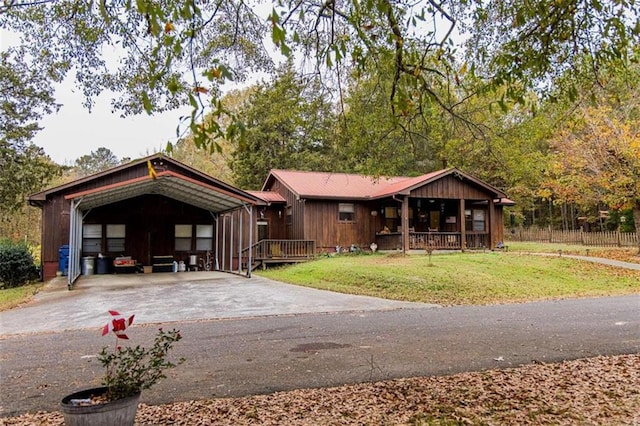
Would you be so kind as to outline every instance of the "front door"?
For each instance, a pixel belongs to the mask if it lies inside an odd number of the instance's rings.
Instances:
[[[259,241],[269,239],[269,225],[267,220],[259,220],[257,223],[257,241]]]
[[[429,229],[432,230],[440,231],[440,211],[431,211],[430,214],[430,222]]]

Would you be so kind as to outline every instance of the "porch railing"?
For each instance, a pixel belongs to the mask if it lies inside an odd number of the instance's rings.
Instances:
[[[284,263],[310,259],[316,256],[316,245],[314,240],[297,240],[265,239],[259,241],[249,248],[244,249],[242,252],[243,262],[245,262],[249,255],[250,249],[252,261],[257,264],[272,263]]]
[[[466,248],[469,249],[485,249],[483,248],[492,249],[491,245],[489,243],[489,237],[488,233],[477,232],[479,233],[466,233]]]
[[[433,249],[437,250],[442,249],[462,249],[462,238],[461,233],[455,232],[411,232],[409,236],[409,249]],[[465,236],[465,247],[469,249],[480,248],[484,248],[488,247],[488,233],[467,233]]]
[[[461,234],[453,232],[412,232],[409,236],[409,243],[410,249],[461,249]]]

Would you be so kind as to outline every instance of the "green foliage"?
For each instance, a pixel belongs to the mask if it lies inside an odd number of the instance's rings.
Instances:
[[[79,177],[87,176],[117,166],[120,162],[115,154],[109,149],[104,147],[100,147],[96,151],[92,151],[89,155],[84,155],[75,160],[75,168]]]
[[[8,288],[21,286],[37,278],[38,274],[37,268],[28,246],[23,243],[14,243],[8,240],[2,240],[0,243],[0,285],[4,288]]]
[[[106,89],[118,94],[113,107],[125,113],[151,113],[190,104],[193,112],[181,123],[192,132],[195,145],[213,151],[221,137],[242,138],[243,126],[220,101],[222,84],[231,80],[240,82],[249,72],[273,69],[268,47],[262,44],[269,31],[271,42],[285,57],[296,53],[309,60],[314,71],[340,87],[344,68],[373,73],[387,69],[391,56],[390,89],[386,102],[394,117],[408,113],[416,95],[426,97],[448,113],[455,114],[448,97],[464,84],[465,73],[483,80],[486,89],[501,93],[495,105],[505,111],[511,102],[528,103],[527,92],[533,88],[547,93],[554,78],[586,60],[592,64],[592,81],[606,65],[625,63],[640,31],[636,2],[609,0],[559,1],[554,0],[487,2],[470,1],[450,2],[417,1],[411,4],[381,0],[330,3],[305,0],[294,2],[271,1],[269,15],[265,17],[263,5],[227,0],[216,2],[186,2],[175,0],[152,2],[119,0],[110,2],[8,2],[0,7],[0,25],[20,35],[25,62],[44,77],[59,82],[72,70],[89,106],[97,94]],[[205,110],[232,119],[223,125],[217,119],[200,126]],[[118,61],[107,61],[103,54],[116,47],[123,52]],[[574,98],[578,92],[576,84],[567,84],[562,91]],[[466,53],[466,63],[456,65],[456,61]]]
[[[108,388],[107,397],[110,400],[122,399],[133,395],[151,387],[166,376],[164,371],[177,365],[168,360],[167,356],[174,344],[182,338],[179,332],[174,329],[165,333],[161,327],[155,337],[153,346],[146,348],[140,346],[130,347],[124,347],[117,346],[113,352],[104,347],[98,355],[98,359],[106,371],[102,384]],[[185,362],[181,358],[178,363]]]
[[[60,168],[51,162],[42,149],[29,142],[40,129],[38,122],[43,115],[53,112],[57,107],[52,96],[53,92],[50,81],[35,69],[30,69],[22,58],[23,51],[12,49],[0,53],[1,59],[0,68],[0,149],[0,203],[3,207],[0,220],[7,220],[8,216],[25,205],[25,197],[31,193],[41,189],[53,178],[61,173]]]
[[[258,85],[246,105],[239,114],[243,119],[247,128],[244,140],[239,142],[232,153],[231,166],[236,184],[246,189],[259,189],[270,170],[275,168],[305,170],[333,170],[331,161],[333,146],[331,138],[334,120],[331,106],[317,81],[297,76],[290,62],[279,69],[276,79],[271,83]]]

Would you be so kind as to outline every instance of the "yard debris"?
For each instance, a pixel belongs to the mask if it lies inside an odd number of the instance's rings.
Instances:
[[[381,382],[347,385],[333,388],[309,389],[246,397],[181,402],[156,406],[140,405],[136,419],[137,426],[166,424],[179,425],[205,424],[222,425],[295,425],[442,424],[519,424],[523,425],[616,424],[640,424],[640,353],[630,355],[602,356],[554,364],[538,363],[510,369],[498,369],[445,376],[398,379]],[[60,412],[38,412],[17,417],[0,419],[0,425],[63,425],[63,418]]]

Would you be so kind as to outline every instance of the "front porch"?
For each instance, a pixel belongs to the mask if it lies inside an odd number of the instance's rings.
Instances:
[[[490,236],[488,232],[472,232],[464,234],[464,238],[462,232],[421,232],[409,231],[409,250],[453,250],[476,249],[491,248],[489,241]],[[403,235],[400,231],[395,233],[381,234],[376,235],[377,250],[402,250],[403,246]]]
[[[264,268],[269,264],[282,264],[303,262],[313,259],[316,255],[316,246],[315,241],[311,240],[264,239],[262,239],[250,247],[242,251],[242,264],[245,270],[250,263],[252,270],[258,267]]]

